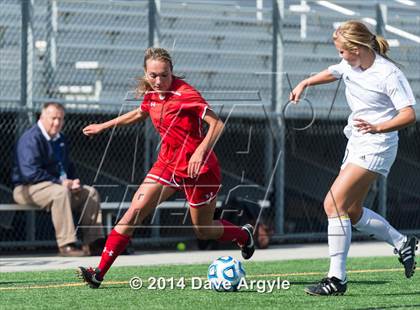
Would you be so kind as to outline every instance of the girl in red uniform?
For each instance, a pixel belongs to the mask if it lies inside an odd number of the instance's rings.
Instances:
[[[134,196],[130,207],[108,236],[98,268],[89,268],[79,267],[78,272],[82,279],[92,288],[98,288],[108,270],[116,258],[126,247],[135,229],[156,207],[160,203],[166,200],[178,190],[183,190],[190,207],[190,213],[194,231],[199,239],[212,239],[222,241],[234,241],[240,246],[244,259],[248,259],[254,254],[253,227],[248,224],[240,228],[225,220],[213,220],[217,194],[221,186],[221,176],[219,164],[213,148],[224,128],[223,123],[211,109],[197,90],[173,74],[172,58],[164,48],[148,48],[145,53],[144,62],[145,75],[139,82],[137,92],[145,97],[139,108],[106,122],[99,124],[91,124],[83,129],[83,133],[88,136],[96,135],[109,128],[136,123],[150,117],[154,126],[161,136],[161,146],[158,158]],[[206,135],[203,130],[203,121],[209,125]]]

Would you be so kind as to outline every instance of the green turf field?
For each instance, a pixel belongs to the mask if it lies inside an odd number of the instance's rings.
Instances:
[[[345,296],[317,297],[305,295],[302,288],[320,279],[328,268],[328,260],[303,260],[268,262],[245,262],[248,283],[252,280],[272,280],[278,278],[290,281],[291,285],[288,290],[275,289],[270,293],[258,293],[257,288],[231,293],[227,292],[221,293],[203,289],[194,291],[191,287],[191,277],[200,277],[204,280],[208,265],[164,266],[142,267],[116,267],[111,269],[100,289],[94,290],[82,285],[75,277],[74,270],[15,273],[0,273],[0,308],[54,308],[77,309],[84,308],[95,309],[135,309],[275,309],[375,309],[420,308],[420,274],[410,279],[405,278],[401,266],[395,257],[379,258],[359,258],[349,259],[349,287]],[[134,290],[129,287],[128,282],[134,276],[140,276],[147,285],[147,277],[164,277],[168,282],[167,286],[171,286],[170,281],[174,278],[174,290],[168,287],[164,290],[149,290],[145,288]],[[182,276],[186,280],[184,289],[176,288],[176,282]]]

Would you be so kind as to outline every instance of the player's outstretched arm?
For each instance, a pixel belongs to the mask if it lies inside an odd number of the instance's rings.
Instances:
[[[207,134],[190,159],[188,169],[188,175],[191,177],[195,177],[200,170],[202,165],[205,160],[205,155],[208,151],[213,149],[217,141],[222,133],[224,128],[224,124],[213,111],[207,110],[204,120],[209,126],[208,129]]]
[[[337,78],[332,75],[329,70],[325,70],[323,71],[318,73],[308,78],[301,81],[293,90],[290,94],[289,99],[290,100],[296,102],[301,98],[301,95],[305,89],[305,88],[309,86],[323,84],[332,82],[337,80]]]
[[[122,126],[132,124],[143,120],[148,117],[148,113],[142,111],[139,107],[138,109],[134,110],[103,123],[97,124],[92,124],[87,126],[82,130],[84,135],[91,136],[98,134],[107,129],[111,128],[115,126]]]

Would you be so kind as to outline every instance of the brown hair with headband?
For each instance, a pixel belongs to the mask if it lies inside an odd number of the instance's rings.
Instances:
[[[162,61],[168,63],[170,67],[173,78],[182,79],[185,77],[181,76],[177,76],[173,74],[173,64],[172,59],[169,53],[166,49],[157,47],[151,47],[146,50],[144,56],[144,71],[146,74],[146,64],[149,59]],[[138,82],[136,89],[136,98],[143,96],[148,91],[152,90],[152,88],[148,82],[146,76],[136,78]]]

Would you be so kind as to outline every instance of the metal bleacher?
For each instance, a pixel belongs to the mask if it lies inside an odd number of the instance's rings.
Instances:
[[[290,76],[293,81],[298,81],[310,72],[317,72],[340,60],[331,39],[334,24],[349,19],[376,18],[375,8],[371,3],[364,1],[345,1],[336,2],[343,7],[354,12],[353,17],[338,13],[319,4],[320,1],[306,1],[310,8],[309,12],[305,13],[306,19],[306,38],[301,38],[300,34],[301,24],[301,13],[297,13],[290,10],[290,5],[299,5],[301,1],[287,1],[285,8],[285,14],[282,24],[281,34],[284,40],[285,55],[284,60],[284,69]],[[387,31],[385,35],[387,39],[398,39],[399,47],[391,47],[390,57],[400,64],[413,89],[420,89],[420,64],[419,60],[420,50],[420,44]],[[420,24],[420,6],[410,7],[398,4],[394,1],[378,1],[388,6],[388,24],[414,34],[419,34]],[[335,85],[317,87],[319,90],[313,90],[309,95],[312,101],[328,107],[335,93]],[[332,113],[331,117],[337,117],[342,118],[348,111],[343,92],[340,91],[335,106],[338,111],[343,111],[344,113]],[[420,95],[417,91],[416,98],[420,100]],[[328,100],[326,105],[324,99]]]
[[[200,90],[241,90],[261,87],[264,92],[269,94],[269,87],[264,83],[255,82],[255,72],[271,71],[271,20],[255,21],[255,11],[251,9],[238,8],[232,5],[196,5],[192,3],[185,6],[178,2],[163,2],[159,13],[157,37],[160,45],[170,49],[175,60],[175,72],[184,76]],[[102,82],[102,90],[98,101],[110,101],[119,104],[127,91],[134,88],[136,77],[142,75],[143,52],[148,43],[148,28],[147,21],[148,7],[143,3],[133,2],[115,3],[111,6],[103,6],[98,0],[75,4],[71,1],[57,1],[57,32],[55,36],[57,44],[57,65],[49,92],[58,96],[63,95],[57,92],[59,85],[94,85],[98,79]],[[82,70],[75,68],[75,63],[82,61],[98,61],[98,70]],[[42,15],[48,11],[38,5],[35,9],[35,16]],[[35,65],[35,75],[42,76],[42,67]],[[13,77],[13,82],[19,79],[19,70],[15,70]],[[34,89],[43,90],[43,85],[34,85]],[[36,84],[43,79],[33,79]],[[46,39],[41,36],[38,40]],[[243,32],[245,26],[247,31]]]
[[[272,71],[272,30],[271,9],[264,9],[262,20],[256,20],[255,8],[226,3],[222,5],[205,2],[197,4],[192,2],[163,1],[158,14],[158,27],[157,36],[160,45],[171,49],[175,60],[175,69],[201,90],[241,90],[259,88],[266,104],[269,100],[270,87],[266,77],[259,76],[254,73]],[[133,89],[135,78],[142,73],[142,53],[148,44],[148,7],[146,2],[123,2],[105,6],[99,1],[81,2],[57,1],[57,67],[51,87],[73,84],[94,85],[99,78],[102,83],[102,95],[98,98],[119,102],[127,90]],[[286,1],[281,33],[284,43],[284,71],[288,72],[295,83],[310,72],[317,72],[339,60],[331,40],[332,24],[347,18],[320,5],[315,1],[307,1],[312,9],[307,14],[307,35],[305,39],[300,38],[300,14],[289,11],[288,6],[301,1]],[[0,25],[2,82],[1,97],[13,97],[19,94],[17,83],[20,77],[20,5],[6,0],[1,9],[13,18],[8,18]],[[391,56],[403,66],[414,89],[420,86],[420,64],[410,59],[420,52],[419,45],[387,32],[387,38],[400,40],[400,47],[392,49]],[[396,4],[391,1],[380,1],[388,5],[388,23],[414,34],[420,34],[419,9]],[[340,1],[340,5],[356,12],[355,18],[370,17],[375,19],[375,11],[370,4],[363,1]],[[42,84],[43,64],[39,51],[35,49],[34,68],[34,94],[43,97],[46,87]],[[46,1],[40,1],[34,11],[34,24],[46,22]],[[100,64],[97,70],[82,70],[74,68],[77,61],[96,61]],[[314,89],[314,99],[319,101],[325,93],[333,95],[335,88],[331,86],[319,91]],[[35,40],[45,40],[46,25],[35,27]],[[345,105],[341,93],[337,105]],[[285,94],[289,91],[287,83],[283,83]],[[48,90],[53,93],[56,89]]]

